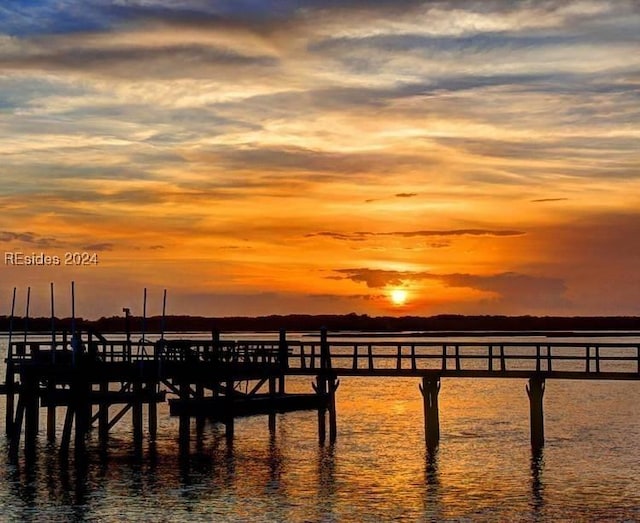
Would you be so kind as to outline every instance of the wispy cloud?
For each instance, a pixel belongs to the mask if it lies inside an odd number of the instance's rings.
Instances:
[[[102,242],[104,243],[95,243],[84,246],[85,251],[99,251],[97,252],[106,251],[110,251],[114,249],[115,245],[112,243],[106,242]]]
[[[537,199],[529,200],[533,203],[542,203],[553,202],[566,201],[570,199],[566,198],[540,198],[542,199]]]
[[[407,238],[426,237],[445,237],[468,236],[487,236],[500,237],[523,236],[525,232],[514,230],[497,230],[475,229],[456,229],[452,230],[426,230],[406,231],[384,232],[363,231],[346,233],[326,231],[306,234],[306,237],[325,237],[338,240],[353,241],[363,241],[370,238],[394,236]]]
[[[41,236],[32,232],[22,232],[0,231],[0,241],[9,243],[10,242],[14,242],[44,248],[58,246],[63,244],[59,240],[53,237]]]

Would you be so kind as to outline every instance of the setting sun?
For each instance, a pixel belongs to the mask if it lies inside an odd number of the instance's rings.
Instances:
[[[391,301],[392,301],[394,305],[402,305],[406,302],[408,294],[406,290],[400,289],[394,289],[391,293]]]

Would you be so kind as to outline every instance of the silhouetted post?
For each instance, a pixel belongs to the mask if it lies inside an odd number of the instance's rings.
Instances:
[[[336,400],[336,392],[339,386],[340,381],[333,377],[328,380],[328,391],[329,395],[328,400],[329,426],[329,438],[331,443],[335,442],[337,438],[337,423]]]
[[[202,410],[201,406],[203,402],[201,401],[204,399],[205,393],[204,385],[201,383],[195,383],[195,392],[196,404],[198,409],[198,413],[196,417],[196,431],[198,435],[201,435],[204,429],[206,418],[202,413],[201,415]]]
[[[7,436],[12,435],[13,431],[14,414],[15,404],[15,397],[14,392],[15,386],[13,364],[11,360],[11,352],[6,364],[6,405],[5,428],[5,432]]]
[[[90,401],[91,383],[82,376],[82,371],[79,370],[75,379],[75,384],[72,388],[75,404],[75,451],[83,449],[85,445],[85,437],[90,427],[91,415],[91,405]]]
[[[440,378],[431,379],[423,376],[422,383],[419,387],[421,393],[423,397],[424,421],[425,427],[425,440],[428,449],[433,450],[438,447],[440,435],[439,422],[438,396],[440,389]]]
[[[138,447],[141,445],[143,437],[143,403],[142,382],[138,379],[136,379],[133,384],[132,420],[134,441],[134,445]]]
[[[30,455],[34,452],[37,439],[38,429],[38,417],[39,413],[38,396],[38,379],[30,372],[23,374],[24,383],[22,383],[23,389],[20,394],[25,396],[25,452]]]
[[[148,397],[148,425],[149,435],[151,440],[155,440],[157,435],[157,405],[155,395],[156,390],[156,386],[154,381],[148,381],[147,384],[146,389]]]
[[[8,349],[8,354],[6,362],[6,376],[5,380],[6,388],[6,402],[5,425],[5,432],[8,437],[13,434],[13,422],[15,402],[14,389],[14,373],[12,357],[13,356],[12,347],[13,324],[14,320],[16,296],[16,287],[13,288],[11,312],[9,323],[9,329],[7,345]]]
[[[529,398],[530,408],[531,442],[533,451],[541,449],[544,445],[544,427],[543,404],[543,398],[545,387],[545,382],[544,378],[536,377],[531,377],[526,388],[527,394]]]
[[[217,330],[212,330],[212,354],[211,356],[214,363],[218,364],[220,360],[219,356],[220,350],[220,332]]]
[[[60,450],[60,454],[64,456],[68,454],[70,444],[72,428],[74,416],[74,406],[72,401],[67,407],[66,412],[61,442]]]
[[[102,398],[99,406],[98,421],[99,440],[105,444],[108,438],[109,426],[109,405],[106,400],[109,388],[109,385],[107,381],[102,381],[100,384],[100,391]]]
[[[12,424],[12,429],[10,445],[10,453],[13,458],[16,458],[18,454],[20,440],[25,409],[25,402],[24,395],[20,394],[18,397],[18,402],[16,410],[16,417]]]
[[[327,383],[325,376],[319,375],[316,379],[316,383],[312,383],[312,387],[318,396],[319,403],[318,412],[318,432],[319,442],[322,446],[326,439],[326,413],[327,409],[326,392]]]
[[[281,374],[279,378],[279,385],[278,389],[280,394],[285,394],[285,377],[284,373],[289,369],[288,352],[288,346],[286,338],[286,333],[285,329],[281,329],[279,333],[279,365]]]
[[[51,318],[51,363],[56,364],[56,344],[55,321],[54,285],[52,281],[50,284],[50,296]],[[47,408],[47,440],[51,442],[55,440],[56,419],[56,408],[55,403],[52,402]],[[47,385],[48,398],[53,399],[55,391],[55,384],[51,376],[48,378]]]
[[[55,440],[56,424],[56,407],[54,403],[47,406],[47,440],[51,442]],[[47,386],[49,399],[52,401],[55,393],[55,384],[51,378],[49,378]]]
[[[319,440],[320,444],[324,444],[326,437],[326,417],[327,411],[330,407],[331,401],[329,397],[331,387],[329,375],[331,370],[330,348],[329,346],[326,327],[322,327],[320,335],[320,359],[321,373],[317,378],[314,388],[317,394],[321,395],[320,406],[318,413],[318,422]],[[333,413],[333,423],[335,423],[335,407]],[[330,419],[330,430],[332,429]]]
[[[321,368],[325,371],[330,370],[332,367],[330,353],[330,347],[328,342],[327,331],[326,327],[321,327],[321,334]]]
[[[131,361],[131,337],[130,314],[130,308],[122,308],[125,315],[125,322],[126,344],[126,348],[124,357],[125,361]]]
[[[276,377],[269,377],[269,396],[272,406],[269,412],[268,417],[269,429],[270,433],[274,433],[276,429],[276,417],[275,406],[276,384]]]
[[[188,449],[190,437],[190,418],[188,410],[189,408],[189,384],[183,377],[179,385],[180,397],[182,408],[179,418],[179,435],[180,447],[184,446]]]
[[[9,344],[9,355],[6,364],[6,375],[5,379],[6,395],[5,431],[6,436],[11,436],[13,433],[14,413],[15,407],[15,396],[14,392],[15,388],[15,381],[11,350],[11,346]]]
[[[234,433],[234,425],[233,402],[233,380],[227,380],[226,384],[226,388],[225,397],[226,403],[225,407],[226,412],[225,421],[225,433],[227,440],[233,439]]]

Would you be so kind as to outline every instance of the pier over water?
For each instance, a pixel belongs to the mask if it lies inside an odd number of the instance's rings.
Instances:
[[[40,409],[46,409],[46,434],[51,442],[60,436],[60,453],[84,447],[86,435],[96,426],[101,441],[106,441],[110,430],[126,415],[131,415],[134,445],[140,448],[145,432],[143,424],[146,418],[148,438],[155,439],[158,429],[157,405],[168,400],[170,415],[179,417],[179,449],[188,451],[192,418],[200,426],[207,420],[225,424],[228,439],[234,436],[234,421],[243,416],[268,415],[270,430],[275,430],[276,413],[304,410],[317,411],[319,443],[336,440],[339,431],[336,401],[341,376],[383,379],[415,377],[423,398],[425,441],[428,448],[437,448],[440,438],[438,399],[443,378],[522,378],[529,399],[531,447],[536,451],[544,445],[544,393],[547,379],[605,380],[640,380],[640,342],[636,335],[625,341],[608,341],[596,333],[558,340],[540,333],[534,341],[520,341],[512,337],[469,338],[437,339],[415,336],[391,341],[362,334],[339,338],[323,330],[315,336],[291,337],[284,331],[266,339],[229,340],[214,331],[209,339],[166,339],[131,341],[131,336],[114,341],[94,332],[54,333],[50,336],[28,336],[8,344],[5,382],[0,390],[6,395],[6,431],[15,455],[23,442],[26,455],[33,454],[40,426]],[[309,389],[307,393],[288,392],[287,379],[309,377]],[[62,434],[56,434],[56,416],[64,414]]]

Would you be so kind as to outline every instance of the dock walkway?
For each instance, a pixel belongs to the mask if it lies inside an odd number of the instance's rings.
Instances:
[[[143,438],[143,409],[147,410],[148,436],[155,439],[157,432],[157,404],[169,400],[170,414],[180,418],[179,441],[188,445],[191,419],[201,424],[207,419],[225,424],[228,438],[233,436],[235,418],[254,415],[268,415],[270,429],[275,428],[276,413],[303,410],[317,410],[319,441],[325,442],[328,416],[330,441],[337,438],[336,394],[340,377],[355,376],[373,378],[413,377],[421,379],[419,386],[424,399],[425,438],[428,447],[435,448],[440,440],[438,397],[442,378],[526,378],[530,403],[531,445],[536,450],[544,445],[543,399],[546,379],[615,380],[640,380],[640,338],[611,342],[593,336],[557,341],[541,336],[539,341],[448,339],[440,340],[413,338],[392,341],[360,337],[333,341],[324,329],[317,338],[291,341],[283,330],[276,339],[223,341],[215,331],[210,340],[170,340],[162,338],[154,341],[109,340],[93,333],[75,334],[55,333],[48,339],[11,341],[8,348],[5,383],[0,386],[0,392],[6,396],[6,430],[15,453],[23,434],[27,453],[33,450],[39,429],[39,408],[47,408],[47,438],[56,439],[56,416],[59,408],[65,410],[65,419],[60,448],[61,452],[68,452],[73,434],[75,448],[82,447],[87,434],[96,423],[101,440],[106,440],[110,429],[131,410],[134,443],[139,446]],[[286,389],[287,377],[312,377],[309,394],[289,394]]]

